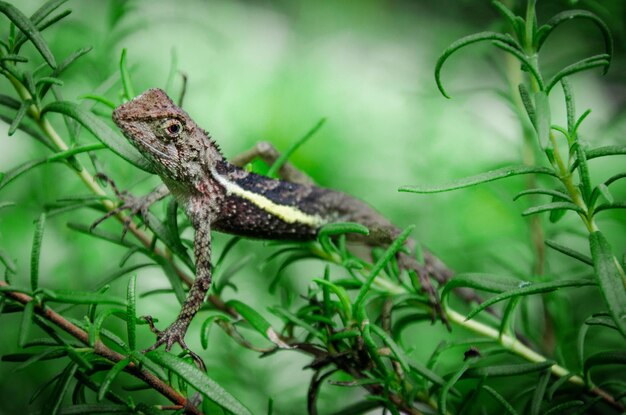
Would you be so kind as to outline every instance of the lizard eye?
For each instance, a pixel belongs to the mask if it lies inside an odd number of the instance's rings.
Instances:
[[[183,128],[182,124],[179,120],[175,119],[168,119],[163,125],[163,127],[167,135],[172,138],[176,138],[182,132]]]

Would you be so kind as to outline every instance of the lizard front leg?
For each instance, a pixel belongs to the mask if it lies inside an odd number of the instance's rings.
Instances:
[[[92,230],[105,220],[125,210],[129,210],[129,216],[125,219],[123,225],[122,240],[130,227],[133,215],[140,214],[145,224],[148,225],[148,210],[151,205],[171,194],[168,189],[164,184],[160,185],[147,195],[142,197],[137,197],[126,191],[120,191],[117,187],[114,181],[103,173],[98,173],[95,177],[101,179],[110,185],[116,195],[122,203],[92,223],[89,230]]]
[[[163,331],[158,330],[152,325],[150,316],[146,318],[151,327],[152,331],[157,334],[157,340],[155,344],[145,351],[153,350],[164,344],[167,352],[176,342],[201,364],[201,359],[187,347],[184,341],[184,337],[193,318],[200,308],[209,289],[211,284],[211,234],[208,219],[201,226],[195,227],[194,248],[196,263],[196,278],[189,291],[177,318],[168,328]]]

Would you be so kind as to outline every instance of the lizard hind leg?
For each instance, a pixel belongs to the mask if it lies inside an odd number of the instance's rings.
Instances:
[[[242,167],[256,159],[260,159],[270,167],[280,158],[281,154],[270,142],[265,141],[261,141],[256,143],[254,147],[232,158],[229,162],[238,167]],[[277,173],[280,178],[285,181],[298,184],[309,185],[314,184],[314,181],[307,175],[295,167],[290,162],[286,161],[280,168]]]
[[[143,316],[143,318],[148,324],[151,331],[157,335],[157,340],[154,345],[144,350],[144,353],[154,350],[164,344],[166,351],[170,351],[172,346],[176,343],[178,343],[184,351],[190,355],[196,364],[202,371],[207,372],[203,359],[189,348],[184,341],[184,335],[187,327],[183,328],[177,327],[175,323],[164,331],[159,330],[155,327],[153,319],[151,316]]]

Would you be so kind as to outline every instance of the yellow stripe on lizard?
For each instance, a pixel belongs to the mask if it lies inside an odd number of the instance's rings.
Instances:
[[[212,175],[225,189],[228,194],[232,194],[244,198],[261,209],[279,218],[288,223],[298,223],[307,225],[316,228],[323,225],[327,222],[318,215],[307,214],[295,207],[287,205],[282,205],[275,202],[264,196],[245,189],[233,182],[222,176],[214,170],[211,170]]]

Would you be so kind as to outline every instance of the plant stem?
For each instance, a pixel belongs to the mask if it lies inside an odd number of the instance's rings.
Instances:
[[[144,382],[158,392],[177,405],[177,409],[184,409],[190,413],[194,414],[201,415],[201,412],[183,396],[178,392],[151,372],[140,366],[134,363],[130,363],[124,370]],[[47,307],[37,304],[35,307],[35,312],[58,327],[86,345],[89,345],[89,337],[88,333],[76,326],[59,314]],[[109,348],[102,341],[97,340],[93,348],[93,352],[97,355],[103,357],[111,362],[116,363],[127,357]],[[15,291],[4,291],[3,295],[23,305],[35,300],[26,294]],[[0,287],[11,287],[6,283],[0,280]]]
[[[467,320],[465,316],[446,306],[446,312],[449,320],[473,332],[485,337],[493,339],[504,348],[517,355],[531,362],[539,363],[549,361],[546,357],[534,351],[526,346],[514,337],[503,333],[502,335],[495,329],[479,322],[472,320]],[[584,387],[590,392],[600,397],[613,407],[619,410],[624,410],[623,406],[604,390],[599,388],[592,384],[586,384],[584,380],[579,375],[574,375],[565,368],[557,364],[553,364],[550,368],[552,374],[558,377],[570,376],[568,382],[578,386]]]

